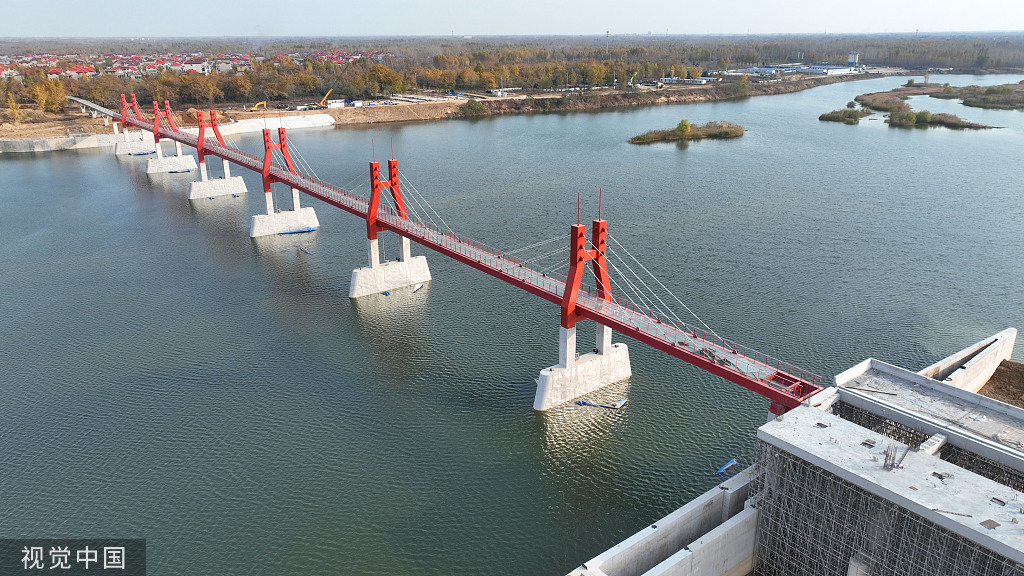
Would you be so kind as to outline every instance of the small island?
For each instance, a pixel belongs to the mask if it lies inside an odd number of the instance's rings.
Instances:
[[[707,138],[712,139],[725,139],[742,137],[745,129],[737,124],[721,121],[714,121],[699,125],[691,125],[687,119],[682,119],[675,129],[654,130],[632,137],[629,142],[635,144],[646,144],[656,142],[699,140]]]
[[[839,122],[850,125],[855,125],[859,123],[860,118],[874,114],[871,110],[864,108],[860,109],[856,109],[856,102],[852,101],[847,104],[847,108],[824,113],[819,116],[819,121],[824,121]]]
[[[943,126],[954,129],[989,129],[994,127],[968,121],[952,114],[942,113],[935,113],[925,110],[915,112],[905,101],[909,96],[922,95],[945,99],[962,98],[964,104],[968,106],[967,97],[982,90],[978,87],[955,88],[948,85],[930,84],[917,84],[912,78],[907,84],[890,91],[864,94],[857,96],[854,100],[866,108],[882,112],[888,112],[887,123],[893,127],[916,127]],[[1012,107],[1007,104],[1018,92],[1012,89],[1013,85],[1007,86],[993,86],[983,91],[989,92],[989,103],[998,100],[1007,108]]]

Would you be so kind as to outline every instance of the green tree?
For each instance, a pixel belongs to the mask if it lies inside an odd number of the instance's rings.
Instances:
[[[691,126],[687,119],[682,119],[677,126],[676,131],[683,135],[688,134],[691,130]]]

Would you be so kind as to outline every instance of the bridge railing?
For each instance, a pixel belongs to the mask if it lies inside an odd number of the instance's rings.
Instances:
[[[700,355],[748,378],[760,381],[792,394],[798,392],[791,384],[807,383],[820,387],[823,379],[819,375],[719,336],[707,330],[675,320],[620,296],[614,296],[610,302],[599,298],[596,286],[584,283],[579,290],[578,305],[612,318],[637,330],[694,354]],[[495,271],[559,296],[564,294],[567,277],[518,257],[412,217],[401,218],[390,206],[380,206],[378,218],[406,234],[472,260]],[[272,161],[271,173],[279,179],[315,196],[327,198],[365,213],[369,203],[368,199],[303,173],[293,174],[283,165]],[[263,159],[241,150],[208,143],[210,150],[254,169],[262,168]],[[174,135],[194,146],[199,142],[197,137],[178,131]],[[780,372],[791,378],[778,378]]]
[[[599,299],[593,291],[581,291],[580,304],[589,309],[606,314],[643,332],[673,345],[704,356],[726,367],[784,390],[790,378],[780,378],[776,375],[781,372],[796,380],[820,387],[822,382],[822,376],[719,336],[706,329],[663,317],[658,313],[617,296],[610,302]]]

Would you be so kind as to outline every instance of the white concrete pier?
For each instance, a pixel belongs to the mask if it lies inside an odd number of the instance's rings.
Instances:
[[[301,208],[299,202],[299,190],[292,189],[293,210],[279,210],[275,211],[272,193],[266,192],[267,214],[258,214],[253,216],[250,237],[257,237],[271,235],[296,233],[313,231],[319,229],[319,223],[313,208],[309,207]]]
[[[155,140],[152,133],[144,131],[131,131],[127,128],[122,132],[119,131],[117,122],[113,122],[113,131],[116,137],[115,150],[115,155],[145,155],[155,153],[156,149]]]
[[[222,160],[223,164],[224,177],[219,179],[209,179],[206,162],[199,162],[199,170],[200,180],[191,182],[188,200],[213,199],[220,196],[236,196],[247,193],[247,188],[241,176],[232,177],[230,173],[230,163],[226,160]]]
[[[377,239],[368,240],[368,267],[354,269],[352,273],[349,297],[354,298],[412,286],[431,281],[431,276],[425,256],[411,257],[410,240],[402,237],[402,251],[400,260],[381,263],[379,255],[379,245]]]
[[[631,368],[628,349],[624,343],[611,344],[611,328],[598,325],[595,352],[577,356],[576,349],[576,327],[568,328],[560,327],[559,350],[559,364],[545,369],[540,372],[534,404],[534,410],[544,411],[609,385],[631,377]]]
[[[196,170],[197,166],[194,157],[190,155],[183,154],[180,142],[175,141],[175,155],[164,157],[162,147],[163,141],[155,145],[156,157],[148,159],[147,168],[147,174],[185,172]]]

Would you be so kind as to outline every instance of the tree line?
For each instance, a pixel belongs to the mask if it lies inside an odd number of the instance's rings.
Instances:
[[[845,64],[849,52],[859,52],[862,63],[872,65],[969,70],[1024,68],[1024,33],[992,34],[900,35],[809,35],[685,37],[638,36],[576,38],[470,39],[438,38],[375,40],[368,46],[366,40],[283,40],[249,45],[245,42],[200,43],[147,41],[144,45],[129,46],[139,53],[154,53],[166,50],[201,50],[207,54],[251,50],[266,54],[299,54],[308,56],[319,50],[371,51],[387,55],[382,60],[363,58],[343,65],[315,55],[299,63],[288,56],[257,62],[240,72],[207,75],[166,71],[137,81],[106,74],[93,78],[47,80],[43,71],[29,71],[22,82],[9,79],[1,85],[0,101],[34,102],[41,108],[56,100],[59,90],[109,106],[119,106],[120,93],[136,93],[141,102],[170,100],[174,105],[213,106],[227,102],[244,103],[306,99],[317,102],[330,89],[333,97],[355,99],[385,98],[397,92],[421,90],[472,91],[514,87],[529,89],[555,89],[580,86],[625,86],[630,81],[651,81],[665,76],[696,77],[709,71],[784,62]],[[110,48],[94,41],[82,51]],[[22,45],[0,42],[0,52]],[[74,49],[64,40],[61,49]]]

